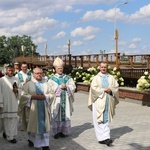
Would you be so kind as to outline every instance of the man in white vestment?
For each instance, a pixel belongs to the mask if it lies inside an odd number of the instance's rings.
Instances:
[[[74,93],[76,86],[73,80],[70,76],[64,74],[63,72],[64,62],[58,57],[57,57],[54,62],[53,65],[55,68],[56,74],[49,79],[48,82],[51,87],[55,93],[54,101],[53,102],[51,107],[52,119],[52,126],[55,140],[56,139],[58,139],[60,137],[64,137],[70,134],[71,132],[71,116],[73,111]]]
[[[52,102],[54,94],[53,94],[51,89],[48,83],[42,81],[42,69],[38,68],[35,68],[33,71],[33,76],[32,80],[23,85],[23,89],[22,94],[19,105],[19,114],[22,118],[23,130],[27,131],[28,135],[28,144],[30,147],[41,148],[43,149],[41,150],[50,150],[49,147],[49,141],[50,121],[50,106]]]
[[[20,71],[14,76],[18,78],[22,85],[26,84],[26,83],[32,79],[32,73],[30,72],[28,72],[28,66],[26,62],[23,62],[21,65],[21,71]]]
[[[109,124],[112,120],[114,115],[115,115],[115,108],[118,103],[119,103],[118,98],[118,86],[119,86],[117,82],[112,75],[108,74],[107,71],[108,67],[107,63],[103,62],[100,65],[100,71],[93,79],[90,88],[88,103],[88,106],[91,111],[92,109],[93,116],[93,120],[96,136],[100,144],[105,144],[108,146],[110,146],[111,145],[113,141],[110,138],[110,133]]]
[[[6,68],[6,72],[5,76],[3,76],[0,80],[0,131],[3,131],[3,137],[5,138],[12,143],[16,143],[17,141],[15,138],[16,134],[17,136],[18,118],[18,114],[17,116],[18,110],[18,101],[20,96],[21,90],[21,86],[22,86],[18,79],[19,78],[17,78],[13,76],[14,72],[14,67],[9,65]]]

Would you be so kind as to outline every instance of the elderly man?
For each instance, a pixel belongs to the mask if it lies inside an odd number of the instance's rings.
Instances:
[[[52,102],[53,96],[53,94],[50,87],[48,83],[42,81],[42,69],[38,68],[35,68],[33,71],[33,79],[25,84],[24,83],[22,95],[20,100],[19,109],[19,113],[22,118],[23,129],[28,132],[28,145],[31,147],[41,148],[42,146],[42,150],[49,150],[49,141],[50,121],[50,106]]]
[[[60,137],[65,137],[65,136],[70,134],[71,126],[71,116],[73,111],[74,93],[74,92],[76,88],[75,84],[72,78],[67,75],[66,76],[63,72],[63,68],[64,64],[62,60],[58,57],[57,57],[54,62],[53,65],[55,68],[56,74],[50,78],[48,82],[51,87],[55,93],[55,97],[51,107],[52,115],[52,126],[55,140],[56,139]]]
[[[18,100],[20,96],[21,90],[21,84],[17,78],[13,76],[14,72],[14,67],[10,65],[9,64],[6,68],[6,72],[5,76],[3,76],[0,80],[0,127],[3,132],[3,137],[5,138],[12,143],[16,143],[17,141],[15,138],[16,134],[17,136],[18,117],[17,113],[18,111]]]
[[[100,71],[93,79],[90,88],[88,104],[88,106],[93,112],[93,119],[96,136],[100,144],[105,144],[108,146],[110,146],[112,144],[112,140],[110,139],[110,135],[109,122],[111,122],[115,113],[115,107],[117,103],[118,105],[118,84],[116,80],[115,80],[113,76],[107,73],[107,67],[108,69],[107,63],[103,62],[100,65]]]

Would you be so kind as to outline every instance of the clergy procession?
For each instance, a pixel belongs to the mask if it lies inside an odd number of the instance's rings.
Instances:
[[[73,137],[71,130],[72,130],[71,125],[73,114],[76,110],[74,112],[74,104],[76,100],[75,95],[76,84],[70,76],[63,73],[64,66],[64,62],[58,57],[54,60],[53,65],[55,69],[55,74],[49,78],[47,77],[45,72],[41,68],[37,67],[34,68],[32,73],[28,71],[28,66],[26,62],[23,62],[20,67],[20,69],[15,70],[15,67],[11,65],[6,65],[4,76],[0,78],[0,132],[3,139],[10,144],[15,145],[19,143],[18,137],[18,133],[19,127],[21,132],[26,135],[26,144],[29,148],[46,150],[50,150],[53,142],[57,143],[55,146],[59,145],[60,141],[69,137]],[[99,66],[99,72],[93,79],[90,85],[90,88],[87,99],[86,106],[89,110],[91,117],[90,116],[86,118],[88,123],[89,118],[92,118],[92,125],[86,127],[87,129],[92,127],[95,131],[96,140],[98,144],[107,147],[114,147],[114,141],[110,132],[110,125],[115,115],[115,110],[118,105],[119,101],[118,90],[119,85],[112,75],[107,72],[108,66],[106,62],[101,62]],[[78,124],[82,119],[82,112],[85,112],[81,109],[78,113],[79,114],[75,119]],[[78,107],[80,108],[83,98],[78,100]],[[78,133],[82,128],[78,127],[74,132]],[[14,65],[18,65],[16,62]],[[22,150],[24,147],[22,144]],[[84,150],[84,148],[80,148]]]

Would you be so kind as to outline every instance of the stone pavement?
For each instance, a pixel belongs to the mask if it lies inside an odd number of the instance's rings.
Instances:
[[[51,132],[50,146],[51,150],[150,150],[150,108],[146,106],[142,106],[138,104],[128,102],[120,101],[119,105],[117,107],[116,112],[116,116],[115,116],[113,121],[110,125],[111,131],[111,137],[114,141],[112,147],[108,147],[104,145],[99,144],[96,138],[93,126],[92,119],[92,115],[91,111],[87,108],[87,105],[88,93],[84,92],[77,92],[76,94],[75,92],[74,112],[72,118],[72,134],[69,136],[65,138],[54,139]],[[27,144],[27,134],[19,130],[17,140],[18,140],[17,144],[13,144],[9,143],[5,140],[2,138],[2,134],[0,134],[0,150],[35,150],[35,148],[29,148]]]

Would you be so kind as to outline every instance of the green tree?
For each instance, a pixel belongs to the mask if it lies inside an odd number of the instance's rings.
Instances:
[[[0,39],[0,64],[9,63],[13,61],[11,60],[15,57],[18,57],[23,55],[23,53],[21,48],[22,44],[25,48],[24,49],[24,56],[31,56],[32,54],[32,47],[34,47],[33,51],[34,57],[36,54],[36,56],[40,54],[36,52],[37,47],[38,46],[34,44],[31,38],[31,36],[27,36],[27,35],[20,36],[16,35],[17,36],[8,37],[8,38],[5,36],[1,36]]]

